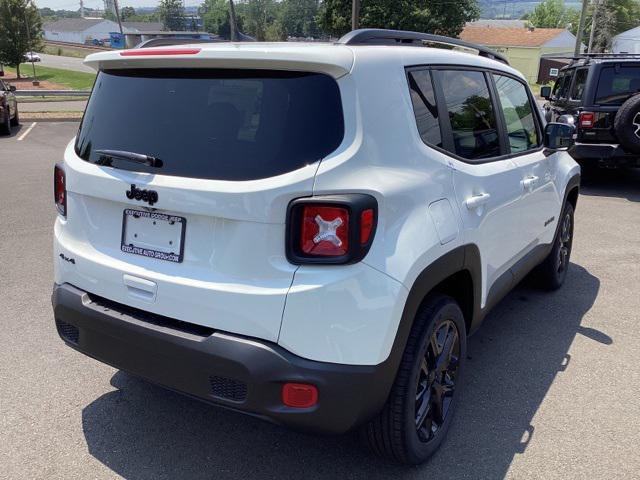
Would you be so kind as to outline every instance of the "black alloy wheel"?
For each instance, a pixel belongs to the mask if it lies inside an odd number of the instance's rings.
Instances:
[[[557,259],[557,273],[562,274],[568,269],[572,244],[573,232],[573,212],[565,211],[564,214],[558,235],[559,235],[558,242],[559,241]]]
[[[386,403],[381,412],[362,429],[362,437],[374,453],[399,463],[410,464],[420,464],[432,456],[444,440],[451,424],[460,390],[466,352],[466,328],[465,319],[459,305],[452,297],[435,293],[429,295],[423,302],[415,317],[395,380]]]
[[[431,336],[427,350],[421,362],[417,386],[415,408],[415,416],[416,430],[421,441],[426,442],[431,441],[442,427],[449,413],[454,393],[460,355],[460,342],[459,333],[454,322],[449,319],[438,326]]]

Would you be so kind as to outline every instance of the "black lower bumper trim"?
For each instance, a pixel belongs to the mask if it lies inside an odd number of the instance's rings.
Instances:
[[[216,331],[205,336],[197,328],[195,333],[183,328],[176,328],[167,320],[153,321],[144,315],[138,315],[129,307],[112,302],[102,302],[72,285],[54,285],[52,301],[59,334],[69,346],[89,356],[168,388],[208,402],[267,419],[293,428],[324,433],[343,433],[367,421],[381,409],[390,390],[395,374],[386,362],[377,366],[353,366],[311,361],[296,356],[272,343]],[[303,409],[287,407],[281,401],[282,384],[287,382],[310,383],[316,385],[319,392],[318,402],[314,407]]]
[[[623,166],[640,166],[640,155],[629,154],[619,145],[599,144],[577,143],[569,149],[569,153],[576,161],[591,162],[596,165],[608,167]]]

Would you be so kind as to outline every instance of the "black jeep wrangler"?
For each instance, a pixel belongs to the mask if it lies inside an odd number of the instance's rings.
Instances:
[[[576,143],[569,151],[573,158],[584,166],[618,167],[623,166],[640,166],[640,94],[640,55],[626,54],[584,54],[579,57],[573,57],[571,63],[561,69],[553,88],[547,86],[541,87],[541,96],[549,101],[543,106],[547,121],[573,124],[576,128]]]

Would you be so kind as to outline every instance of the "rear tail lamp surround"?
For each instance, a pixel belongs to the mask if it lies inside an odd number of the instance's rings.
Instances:
[[[372,196],[364,194],[338,194],[299,198],[289,204],[287,216],[286,254],[288,260],[294,264],[351,264],[361,261],[368,252],[375,235],[378,208],[376,199]]]
[[[60,164],[56,164],[54,167],[54,203],[56,207],[58,212],[61,216],[66,217],[67,211],[67,199],[66,180],[66,176],[64,170]]]

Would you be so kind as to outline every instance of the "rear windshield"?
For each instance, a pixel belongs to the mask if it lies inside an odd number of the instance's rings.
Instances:
[[[99,73],[78,134],[75,149],[80,157],[91,162],[99,161],[101,156],[96,150],[118,150],[151,156],[161,160],[163,166],[156,168],[127,160],[113,159],[112,166],[120,169],[186,177],[227,180],[249,180],[269,177],[292,171],[322,159],[338,147],[344,136],[343,115],[339,90],[336,81],[325,74],[256,70],[194,69],[145,69],[141,70],[106,70]]]
[[[619,105],[623,103],[632,95],[640,91],[640,66],[631,66],[613,67],[602,67],[596,95],[596,104],[604,104]]]

